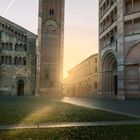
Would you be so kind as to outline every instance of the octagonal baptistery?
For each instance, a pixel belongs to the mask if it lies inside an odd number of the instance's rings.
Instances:
[[[100,0],[99,3],[99,40],[100,44],[99,46],[100,68],[100,81],[99,96],[116,98],[120,99],[135,98],[139,98],[140,96],[140,1],[138,0]]]

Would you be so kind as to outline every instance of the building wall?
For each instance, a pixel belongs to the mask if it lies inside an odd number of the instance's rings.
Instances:
[[[98,54],[94,54],[96,55],[93,55],[88,58],[73,68],[68,72],[68,76],[64,81],[64,95],[67,96],[75,96],[84,97],[93,96],[93,97],[97,95],[98,87],[98,63]]]
[[[140,54],[136,52],[140,52],[140,47],[136,47],[140,45],[140,1],[138,0],[100,0],[99,3],[99,40],[100,44],[99,48],[100,66],[100,90],[99,94],[102,96],[106,96],[109,97],[113,96],[117,98],[126,99],[124,98],[139,97],[140,95],[140,79],[135,77],[140,77],[139,69],[140,63],[138,59],[139,57],[140,59]],[[115,85],[109,83],[110,81],[115,82],[114,76],[117,76],[117,85],[115,90]],[[130,75],[134,75],[135,73],[135,75],[132,80]],[[108,81],[107,83],[105,82]]]
[[[36,57],[35,53],[36,45],[36,35],[30,32],[16,24],[2,17],[0,17],[0,96],[3,95],[34,95],[35,89],[35,62]]]

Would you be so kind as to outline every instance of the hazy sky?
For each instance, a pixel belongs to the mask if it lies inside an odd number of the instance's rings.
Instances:
[[[98,0],[65,0],[65,27],[64,56],[64,70],[66,76],[66,71],[68,70],[92,54],[98,52]],[[22,26],[35,33],[37,33],[38,15],[38,0],[0,0],[0,15],[5,17],[14,22]]]

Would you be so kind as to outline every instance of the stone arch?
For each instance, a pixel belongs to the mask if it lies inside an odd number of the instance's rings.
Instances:
[[[126,63],[131,64],[140,64],[140,42],[138,43],[131,47],[131,48],[128,53],[126,57]]]
[[[110,69],[110,67],[107,68],[107,67],[105,67],[105,65],[103,65],[105,62],[108,62],[108,61],[110,62],[110,61],[112,61],[112,60],[117,60],[117,57],[112,50],[109,50],[104,53],[103,56],[101,57],[101,68],[103,72],[104,70],[106,70],[106,68],[109,70]],[[109,69],[108,69],[109,68]]]
[[[132,97],[134,96],[135,97],[140,96],[139,89],[140,91],[140,78],[139,80],[140,75],[139,71],[140,65],[140,42],[138,43],[131,47],[131,48],[128,53],[126,57],[126,70],[125,72],[126,80],[125,82],[127,94]]]
[[[110,51],[109,51],[107,52],[106,52],[103,56],[101,60],[101,80],[100,78],[101,82],[100,80],[101,84],[101,90],[103,94],[108,95],[108,94],[117,95],[118,86],[117,83],[117,59],[115,55]]]

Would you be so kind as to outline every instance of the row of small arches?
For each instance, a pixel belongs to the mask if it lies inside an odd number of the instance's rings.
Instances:
[[[11,56],[1,56],[1,61],[0,59],[1,64],[5,64],[10,65],[14,64],[15,65],[26,65],[26,57],[16,57],[12,58]]]
[[[25,44],[19,43],[21,44],[16,43],[15,46],[15,48],[14,49],[18,51],[27,51],[27,45]],[[13,44],[11,43],[7,43],[3,42],[1,43],[0,44],[0,45],[2,49],[11,50],[13,49]]]
[[[16,43],[15,46],[15,50],[20,51],[20,50],[25,51],[27,51],[27,45],[25,44],[20,44]]]
[[[27,35],[14,29],[14,28],[9,26],[9,25],[2,23],[0,23],[0,29],[5,30],[13,34],[14,34],[20,38],[25,41],[27,41]]]

